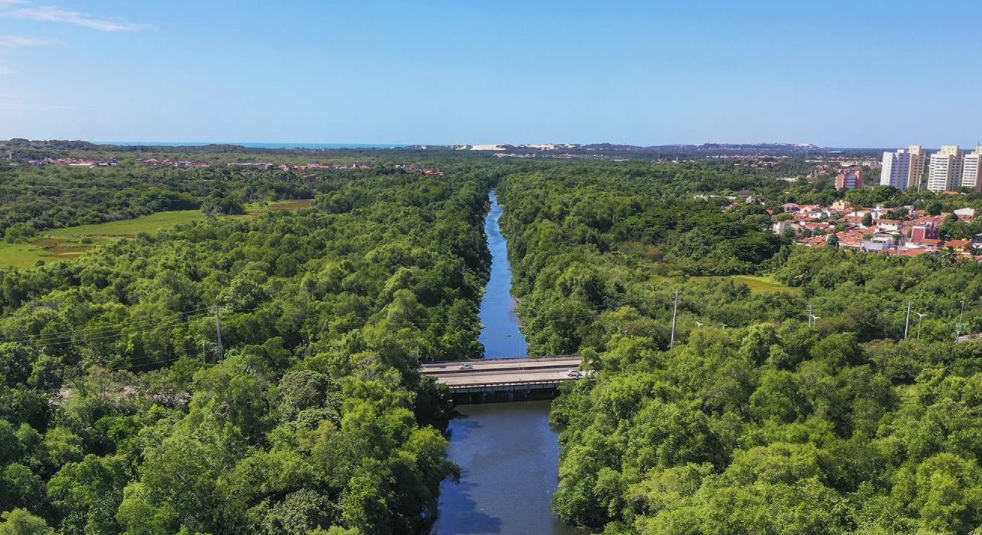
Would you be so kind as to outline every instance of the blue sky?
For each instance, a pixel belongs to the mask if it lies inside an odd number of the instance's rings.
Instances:
[[[74,0],[0,0],[0,138],[154,141],[250,141],[324,143],[480,143],[609,142],[641,145],[716,142],[808,142],[828,146],[890,147],[918,143],[933,147],[950,142],[972,147],[982,136],[981,2],[937,0],[931,3],[881,0],[803,2],[690,0],[686,1],[444,1]]]

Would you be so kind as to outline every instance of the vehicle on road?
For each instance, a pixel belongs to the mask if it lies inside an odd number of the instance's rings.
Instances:
[[[578,378],[582,376],[582,374],[579,370],[571,369],[566,372],[567,377],[573,377]]]
[[[473,368],[473,364],[469,363],[465,363],[458,366],[459,371],[460,370],[472,370]]]

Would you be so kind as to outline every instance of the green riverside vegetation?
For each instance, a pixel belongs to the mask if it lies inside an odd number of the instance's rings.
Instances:
[[[554,509],[565,521],[610,535],[968,534],[982,525],[982,340],[954,343],[955,332],[982,332],[982,266],[944,251],[910,258],[801,247],[769,230],[781,203],[850,200],[860,206],[909,204],[932,212],[982,204],[982,194],[918,195],[880,187],[837,193],[828,177],[791,183],[776,178],[814,168],[801,158],[758,169],[725,160],[607,162],[597,154],[577,153],[577,159],[509,159],[444,150],[301,152],[221,146],[173,149],[100,147],[80,142],[7,142],[9,161],[0,163],[0,237],[0,326],[0,535],[28,533],[89,534],[280,534],[385,535],[425,533],[434,519],[440,482],[460,472],[446,457],[447,390],[417,372],[420,361],[480,358],[478,309],[491,262],[482,227],[490,189],[498,187],[522,324],[533,355],[581,353],[591,374],[565,388],[551,410],[564,447]],[[27,165],[62,158],[113,160],[105,166]],[[951,236],[974,236],[982,222],[947,221]],[[199,167],[153,166],[137,159],[204,160]]]
[[[421,532],[433,517],[440,482],[458,472],[445,458],[446,403],[440,389],[416,372],[420,360],[479,357],[477,307],[490,262],[481,231],[489,182],[477,176],[431,177],[398,173],[354,179],[319,197],[311,210],[271,212],[256,219],[198,221],[153,236],[146,234],[105,245],[79,259],[26,270],[0,269],[0,511],[10,511],[1,531],[25,523],[46,524],[62,533],[305,533],[319,528],[340,534],[400,534]],[[216,346],[216,304],[221,316],[223,353]]]
[[[587,176],[559,169],[505,178],[499,188],[522,316],[532,353],[582,353],[597,374],[568,387],[553,405],[553,421],[562,427],[563,451],[555,510],[566,521],[610,534],[967,534],[982,522],[982,341],[953,344],[962,299],[969,304],[962,332],[979,330],[982,269],[976,261],[956,261],[943,253],[910,259],[781,245],[764,231],[768,218],[757,206],[743,205],[729,212],[662,195],[665,185],[611,173]],[[685,279],[692,274],[729,275],[770,271],[770,291],[755,291],[735,277]],[[675,345],[670,346],[674,291],[680,290]],[[909,337],[903,340],[908,301],[916,306]],[[808,322],[808,304],[819,318]]]

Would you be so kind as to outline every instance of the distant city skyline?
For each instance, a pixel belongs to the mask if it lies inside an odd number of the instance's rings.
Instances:
[[[251,148],[359,148],[363,147],[390,148],[422,146],[462,147],[466,146],[477,147],[486,147],[494,145],[520,147],[538,147],[549,145],[560,147],[564,145],[575,146],[598,144],[610,144],[640,147],[702,146],[706,145],[739,146],[812,146],[823,149],[846,149],[878,151],[895,147],[859,146],[833,146],[805,143],[792,143],[780,141],[740,142],[711,141],[686,143],[659,143],[655,144],[615,143],[603,141],[587,143],[571,143],[559,141],[543,142],[529,142],[469,143],[380,143],[376,142],[366,143],[269,141],[215,140],[204,141],[198,140],[185,141],[164,140],[97,140],[80,138],[76,140],[97,144],[127,146],[200,146],[214,144],[239,145]],[[926,152],[938,152],[944,145],[936,147],[922,147]],[[974,144],[968,147],[960,146],[967,150],[974,150],[977,146]],[[42,141],[50,140],[38,138],[31,140]],[[50,138],[54,139],[68,139],[66,138]]]
[[[509,0],[487,3],[422,0],[413,3],[379,0],[355,3],[292,1],[270,4],[212,1],[130,2],[123,0],[0,0],[0,138],[112,140],[162,142],[249,142],[315,144],[454,144],[615,143],[641,146],[716,143],[812,143],[823,147],[900,148],[916,143],[931,150],[954,144],[971,150],[982,137],[982,108],[973,105],[982,75],[964,62],[982,51],[974,23],[982,14],[982,2],[940,0],[927,9],[919,2],[835,1],[799,4],[765,0],[748,4],[717,0],[669,1],[646,5],[620,0],[601,3],[575,0],[528,3]],[[959,73],[952,84],[935,84],[930,75],[912,76],[897,63]]]

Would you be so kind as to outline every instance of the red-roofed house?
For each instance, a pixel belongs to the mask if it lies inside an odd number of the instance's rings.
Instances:
[[[940,225],[935,225],[933,221],[917,224],[912,227],[910,242],[925,244],[931,240],[936,243],[938,241]]]

